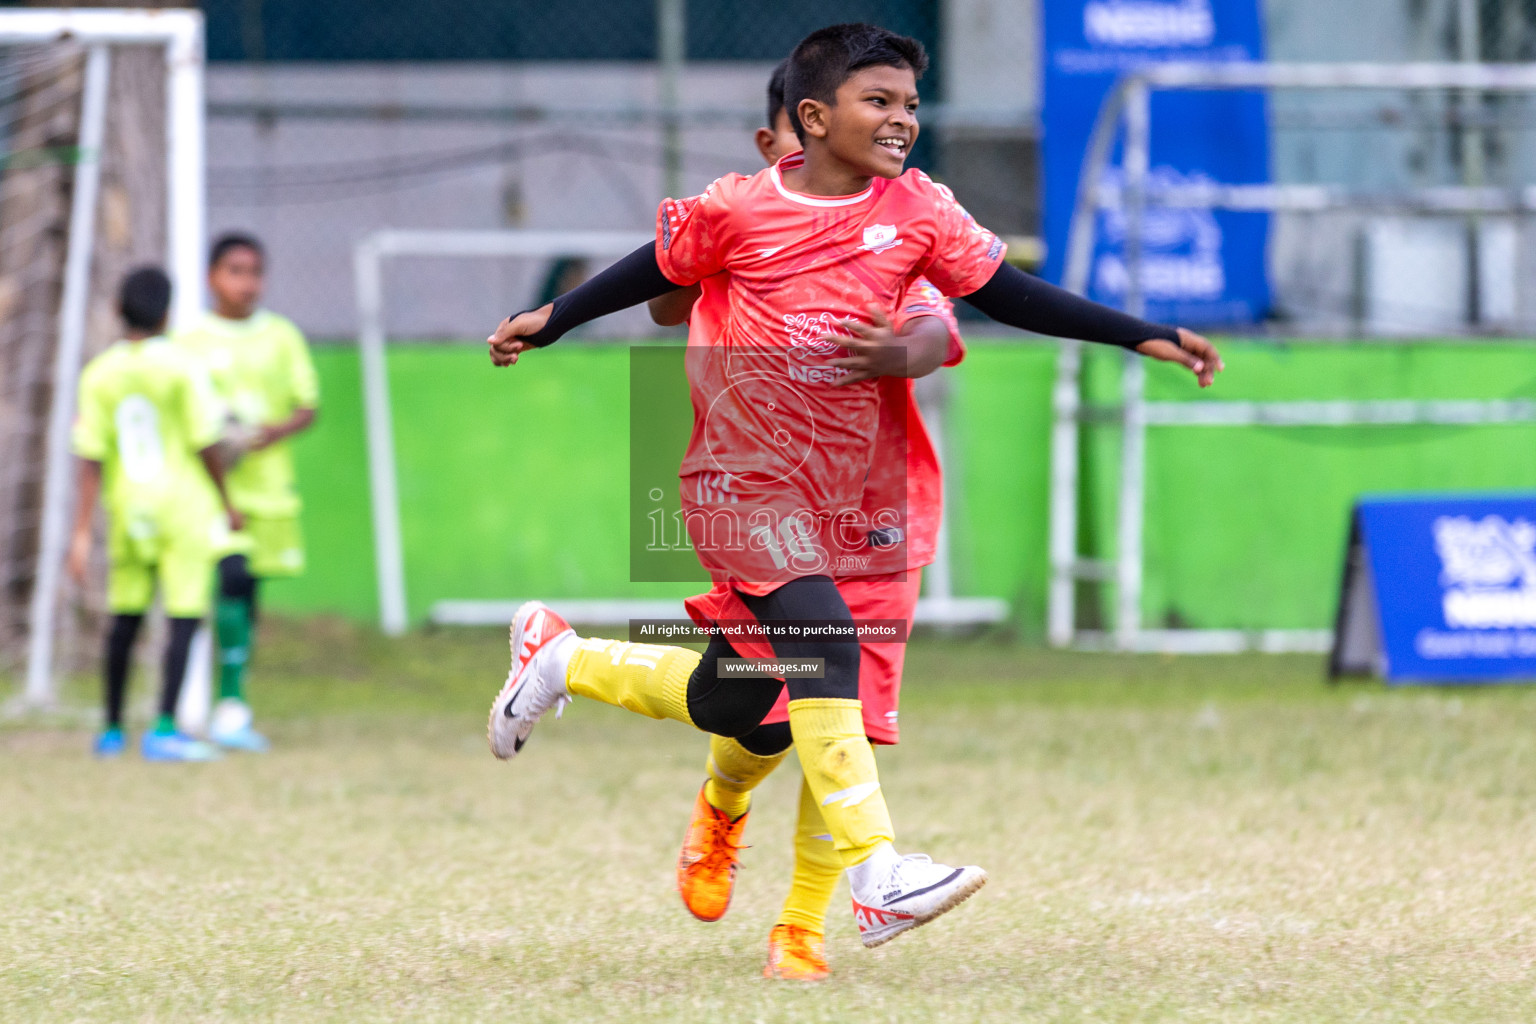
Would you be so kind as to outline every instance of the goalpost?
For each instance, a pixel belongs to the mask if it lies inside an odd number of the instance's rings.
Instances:
[[[360,320],[359,340],[381,629],[394,636],[408,629],[405,570],[401,538],[398,486],[386,364],[386,314],[383,275],[387,260],[404,256],[547,259],[569,257],[610,263],[653,239],[649,232],[502,230],[390,230],[378,231],[359,242],[354,249],[354,269]],[[925,573],[924,594],[917,607],[917,622],[947,626],[995,624],[1007,620],[1010,606],[1003,599],[957,596],[953,593],[948,527],[942,523],[934,561]],[[559,609],[574,621],[589,625],[623,625],[636,618],[686,618],[680,600],[561,600]],[[453,625],[506,624],[520,602],[510,601],[448,600],[436,602],[429,615],[434,623]],[[944,409],[926,418],[936,449],[944,451]]]
[[[79,99],[78,134],[73,156],[75,169],[69,200],[67,240],[50,380],[52,395],[44,438],[45,464],[31,607],[24,702],[34,706],[50,704],[54,695],[55,646],[71,491],[70,429],[84,349],[100,201],[104,146],[114,98],[109,88],[114,53],[121,47],[154,47],[163,55],[165,104],[166,260],[175,285],[172,322],[186,322],[201,312],[204,209],[203,15],[195,10],[0,9],[0,52],[46,52],[49,47],[84,50],[85,65]],[[96,290],[112,283],[97,281]]]
[[[1080,489],[1078,458],[1081,426],[1092,414],[1081,397],[1082,346],[1069,342],[1060,348],[1053,399],[1048,636],[1052,646],[1130,651],[1205,652],[1327,650],[1328,631],[1270,630],[1146,629],[1141,620],[1147,430],[1160,427],[1304,427],[1498,424],[1536,421],[1536,401],[1148,401],[1145,397],[1145,366],[1140,357],[1128,353],[1123,368],[1121,401],[1112,416],[1122,435],[1115,554],[1109,559],[1086,558],[1077,548]],[[1064,286],[1081,294],[1087,291],[1099,210],[1108,207],[1123,210],[1125,221],[1126,311],[1141,316],[1145,308],[1145,259],[1140,242],[1147,209],[1158,206],[1198,210],[1293,211],[1367,210],[1432,216],[1536,213],[1536,185],[1510,189],[1471,185],[1408,189],[1384,195],[1318,185],[1159,185],[1150,178],[1151,94],[1154,90],[1383,90],[1536,93],[1536,65],[1421,63],[1387,64],[1284,64],[1234,62],[1158,64],[1124,76],[1102,107],[1086,152],[1068,243]],[[1112,582],[1116,590],[1113,631],[1082,631],[1076,622],[1075,589],[1078,581]],[[1123,130],[1123,168],[1118,188],[1104,180],[1115,138]]]

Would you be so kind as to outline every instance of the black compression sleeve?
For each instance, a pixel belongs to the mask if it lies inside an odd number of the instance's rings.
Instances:
[[[1176,328],[1141,320],[1084,298],[1026,273],[1007,263],[1001,263],[989,282],[963,299],[994,320],[1045,335],[1131,347],[1151,339],[1162,339],[1179,343]]]
[[[522,339],[540,348],[553,343],[569,330],[599,317],[639,304],[676,289],[678,285],[666,278],[659,268],[652,243],[647,243],[588,281],[554,300],[551,316],[543,330]]]

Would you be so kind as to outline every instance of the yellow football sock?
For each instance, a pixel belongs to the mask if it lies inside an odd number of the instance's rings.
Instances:
[[[752,790],[776,768],[787,757],[788,750],[769,756],[760,756],[749,751],[735,739],[712,735],[707,766],[708,778],[705,785],[705,797],[710,805],[734,820],[749,810]]]
[[[828,697],[789,701],[789,719],[801,767],[845,867],[863,862],[881,843],[893,841],[894,831],[880,787],[873,753],[864,732],[860,701]]]
[[[655,719],[670,719],[693,725],[688,709],[687,690],[690,676],[701,659],[700,653],[684,648],[590,638],[583,640],[576,647],[567,670],[566,685],[569,693],[625,708]]]
[[[843,869],[843,862],[835,847],[824,818],[807,781],[802,781],[798,818],[794,843],[795,865],[791,888],[777,923],[798,925],[819,934],[824,934],[826,915]]]

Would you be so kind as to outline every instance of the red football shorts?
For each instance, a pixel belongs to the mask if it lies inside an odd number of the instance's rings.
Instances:
[[[867,737],[874,743],[895,744],[899,741],[898,706],[906,643],[863,643],[860,648],[859,696],[863,706],[863,720]],[[912,621],[921,587],[921,570],[910,570],[904,573],[836,580],[836,584],[855,620],[879,619]],[[687,599],[686,606],[694,622],[705,629],[715,621],[750,621],[755,618],[735,593],[726,585],[717,585],[708,593]],[[775,654],[765,641],[733,642],[736,653],[743,657],[770,658]],[[786,688],[762,723],[770,724],[788,721]]]

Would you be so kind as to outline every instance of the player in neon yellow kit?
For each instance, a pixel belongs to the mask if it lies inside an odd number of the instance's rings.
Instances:
[[[257,591],[260,578],[300,575],[305,565],[299,518],[301,503],[288,439],[312,425],[318,405],[318,380],[304,337],[292,321],[259,307],[264,284],[265,254],[260,242],[250,235],[226,234],[211,249],[208,280],[215,308],[189,329],[177,332],[176,341],[200,357],[229,416],[223,444],[232,501],[244,516],[248,553],[236,553],[220,560],[216,623],[220,654],[219,698],[210,726],[210,737],[227,748],[265,751],[267,741],[251,727],[251,714],[243,689],[257,615]]]
[[[162,336],[172,288],[167,276],[157,268],[141,268],[124,279],[119,304],[127,335],[89,363],[81,375],[72,446],[80,461],[77,512],[67,563],[71,577],[83,584],[92,543],[92,515],[99,495],[110,517],[108,603],[113,616],[105,657],[106,728],[95,744],[97,756],[117,756],[123,752],[122,711],[133,644],[158,587],[169,626],[158,722],[140,744],[146,761],[206,761],[218,756],[214,747],[175,732],[174,713],[193,635],[209,606],[211,569],[230,546],[230,529],[242,524],[227,495],[215,447],[221,428],[220,407],[200,366]]]

